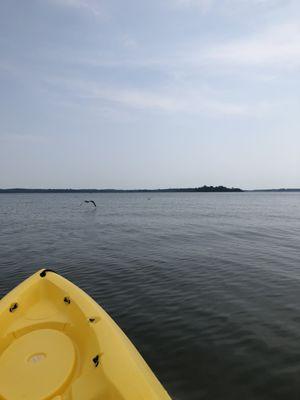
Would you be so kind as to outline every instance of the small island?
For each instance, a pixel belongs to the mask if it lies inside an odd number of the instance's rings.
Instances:
[[[239,188],[228,188],[224,186],[207,186],[205,185],[201,187],[189,188],[177,188],[155,189],[53,189],[31,188],[14,188],[0,189],[0,193],[137,193],[170,192],[174,193],[179,192],[213,192],[217,193],[232,192],[243,192],[243,190]]]

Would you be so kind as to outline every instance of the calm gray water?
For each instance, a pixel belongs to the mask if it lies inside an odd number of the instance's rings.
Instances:
[[[215,194],[209,193],[141,194],[60,194],[0,195],[0,296],[4,294],[29,275],[42,267],[52,268],[83,288],[108,311],[134,343],[175,400],[212,400],[300,399],[300,193],[241,193]],[[98,205],[96,211],[91,206],[79,204],[86,198],[93,198]]]

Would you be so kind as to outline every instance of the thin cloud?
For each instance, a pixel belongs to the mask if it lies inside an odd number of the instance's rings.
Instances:
[[[264,7],[265,8],[272,8],[278,6],[292,4],[295,0],[221,0],[223,1],[217,0],[169,0],[170,4],[177,7],[186,8],[197,8],[203,12],[207,12],[214,11],[231,12],[235,10],[239,10],[247,8],[250,9],[255,9]]]
[[[90,66],[124,68],[136,68],[156,71],[163,71],[168,75],[188,76],[199,73],[199,69],[204,72],[214,72],[222,74],[230,72],[229,67],[238,68],[242,66],[252,68],[253,73],[257,68],[265,69],[263,76],[272,75],[272,71],[279,70],[291,71],[292,69],[300,67],[300,24],[296,21],[287,21],[263,28],[251,34],[244,35],[240,38],[225,41],[221,38],[213,38],[209,44],[202,42],[198,43],[196,39],[187,45],[183,43],[172,52],[165,50],[158,54],[140,55],[137,50],[133,56],[132,53],[103,57],[103,54],[87,54],[82,55],[74,53],[68,55],[69,59],[79,64]],[[125,49],[137,49],[137,42],[131,37],[125,35],[120,40]],[[238,73],[243,74],[242,69]]]
[[[47,137],[38,134],[20,133],[9,133],[5,132],[0,134],[0,142],[7,143],[21,142],[25,144],[27,143],[34,144],[43,143],[47,141]]]
[[[205,58],[208,60],[234,66],[267,66],[278,67],[288,69],[294,68],[300,66],[300,23],[286,23],[269,28],[261,33],[245,38],[225,43],[214,47],[206,52]]]
[[[87,11],[91,13],[96,16],[100,16],[102,13],[102,9],[99,3],[99,1],[93,0],[48,0],[50,3],[65,7],[68,7],[78,9],[82,9]]]
[[[183,88],[175,90],[171,88],[163,88],[159,91],[151,91],[139,88],[126,88],[108,87],[98,82],[73,80],[61,78],[53,78],[47,80],[48,90],[52,91],[56,91],[70,97],[69,100],[74,102],[78,101],[83,107],[86,106],[99,104],[99,107],[107,107],[107,103],[117,108],[124,107],[128,109],[150,111],[165,113],[179,113],[182,115],[203,115],[216,117],[221,116],[246,117],[250,116],[259,117],[272,111],[273,105],[267,102],[258,102],[246,104],[241,102],[237,103],[222,99],[222,95],[215,92],[210,94],[206,91],[193,91],[187,88]]]
[[[132,37],[126,34],[124,34],[121,38],[121,42],[124,48],[131,49],[136,49],[138,46],[137,41]]]
[[[172,0],[174,5],[175,4],[178,7],[196,7],[200,9],[202,11],[200,12],[206,13],[209,11],[210,11],[214,4],[214,0]]]

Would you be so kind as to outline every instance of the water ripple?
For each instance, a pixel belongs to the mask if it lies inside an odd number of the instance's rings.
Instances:
[[[0,294],[3,295],[35,270],[42,267],[53,268],[75,282],[105,308],[133,341],[175,400],[299,399],[300,346],[300,195],[284,193],[204,194],[153,194],[148,202],[148,194],[93,194],[98,206],[96,210],[80,205],[85,196],[80,194],[0,195]]]

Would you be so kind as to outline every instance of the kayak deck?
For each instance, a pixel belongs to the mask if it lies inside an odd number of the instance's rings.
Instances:
[[[170,398],[135,348],[120,329],[97,303],[72,283],[52,272],[40,271],[25,281],[1,300],[0,305],[0,400],[40,400],[44,399],[61,400],[139,400],[143,399],[160,400],[169,400]]]

